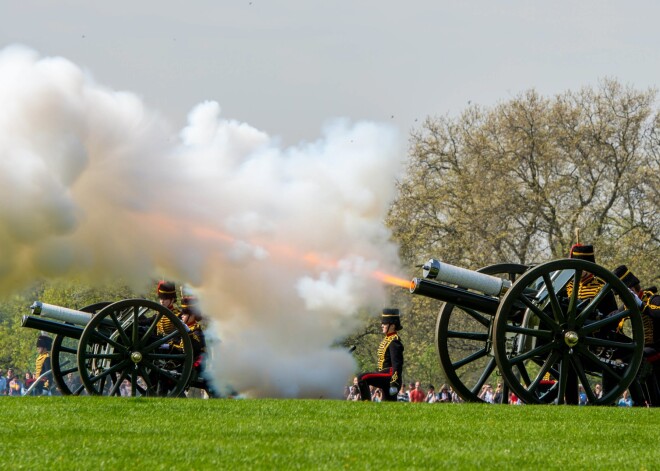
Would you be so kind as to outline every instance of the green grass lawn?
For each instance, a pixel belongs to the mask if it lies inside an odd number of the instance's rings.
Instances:
[[[135,399],[99,397],[2,397],[0,401],[0,455],[4,469],[60,469],[64,470],[111,469],[115,470],[196,469],[442,469],[658,469],[660,465],[660,409],[552,406],[497,406],[482,404],[436,404],[362,403],[322,400],[235,400]]]

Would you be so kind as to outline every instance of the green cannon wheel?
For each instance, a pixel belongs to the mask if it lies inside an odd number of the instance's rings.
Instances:
[[[522,275],[502,298],[494,322],[494,352],[498,368],[511,389],[523,402],[531,404],[556,403],[576,404],[582,389],[589,404],[604,405],[613,403],[632,383],[642,362],[644,335],[642,321],[633,293],[610,271],[594,263],[575,259],[564,259],[541,264]],[[569,278],[571,286],[579,286],[581,280],[598,280],[602,288],[584,299],[578,299],[578,289],[567,290],[565,286],[558,285],[552,281],[557,273]],[[601,383],[604,391],[600,398],[594,394],[592,388],[597,383]],[[519,317],[522,309],[525,315]]]
[[[97,313],[83,331],[78,345],[77,358],[79,373],[86,391],[91,395],[101,395],[158,396],[177,397],[183,394],[191,376],[193,361],[193,351],[187,328],[179,318],[168,309],[152,301],[141,299],[128,299],[109,305]],[[167,328],[163,331],[159,328],[164,322]]]
[[[486,313],[462,307],[449,303],[444,303],[437,318],[436,329],[436,346],[442,367],[449,383],[457,394],[464,400],[470,402],[483,402],[479,395],[483,386],[495,372],[496,362],[492,352],[492,329],[493,313]],[[508,263],[501,263],[481,268],[478,272],[506,279],[513,282],[529,268],[525,265]],[[504,383],[503,392],[505,399],[508,395],[508,389]]]
[[[50,354],[51,362],[51,368],[54,381],[62,395],[80,395],[84,390],[78,372],[78,367],[76,358],[79,339],[57,334],[54,339]],[[112,303],[109,302],[100,302],[82,308],[80,311],[93,314]]]

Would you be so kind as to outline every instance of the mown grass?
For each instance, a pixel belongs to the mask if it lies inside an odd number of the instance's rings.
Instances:
[[[481,404],[439,404],[361,403],[321,400],[224,400],[136,399],[97,397],[52,397],[18,398],[0,397],[0,454],[4,469],[52,469],[71,470],[104,469],[299,469],[474,469],[657,469],[660,464],[660,410],[639,408],[547,406],[496,406]]]

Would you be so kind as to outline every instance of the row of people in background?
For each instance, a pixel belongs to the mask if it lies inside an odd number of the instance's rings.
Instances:
[[[0,396],[20,396],[25,395],[36,380],[36,376],[32,372],[28,371],[21,375],[16,374],[14,368],[9,368],[6,374],[0,369]],[[35,388],[33,388],[30,394],[37,394]],[[42,394],[40,390],[38,394]]]
[[[635,404],[631,396],[629,390],[625,390],[616,402],[615,405],[622,406],[631,407]],[[579,405],[587,405],[588,401],[587,394],[586,394],[582,385],[579,385]],[[602,398],[603,394],[602,384],[596,383],[592,390],[594,396],[598,399]]]
[[[408,384],[408,389],[402,387],[397,397],[398,402],[454,403],[460,403],[464,401],[452,390],[451,386],[443,385],[438,393],[432,384],[428,385],[426,394],[421,387],[420,382]],[[478,397],[487,403],[500,404],[520,405],[524,404],[511,391],[506,402],[502,384],[498,382],[494,391],[491,384],[484,384]],[[358,378],[355,377],[352,385],[346,387],[344,395],[346,400],[355,401],[361,401],[360,391],[357,385]],[[627,389],[615,404],[619,406],[632,407],[634,403]],[[371,401],[376,402],[382,402],[382,389],[371,387]],[[598,398],[602,397],[602,384],[596,383],[593,389],[594,395]],[[587,397],[580,385],[580,405],[587,405]]]
[[[404,402],[448,403],[452,402],[456,403],[463,402],[461,398],[450,387],[444,384],[437,393],[433,385],[429,384],[426,393],[422,388],[420,382],[415,383],[409,383],[408,388],[402,386],[397,395],[397,402]],[[362,400],[358,383],[358,377],[354,377],[353,384],[345,387],[344,392],[344,399],[351,401],[358,401]],[[371,386],[370,391],[371,401],[376,402],[381,402],[383,395],[382,389]]]
[[[0,395],[9,396],[22,396],[28,394],[35,395],[50,394],[50,389],[52,381],[50,375],[41,375],[50,371],[50,357],[49,353],[52,343],[52,339],[44,335],[40,335],[37,340],[36,345],[38,355],[37,355],[34,373],[28,371],[23,374],[22,378],[15,372],[14,368],[8,368],[6,375],[0,370]]]
[[[435,388],[432,384],[429,384],[425,393],[419,381],[413,383],[409,383],[407,391],[402,387],[398,397],[398,402],[415,402],[438,403],[462,402],[462,399],[453,391],[451,387],[443,384],[437,392]]]

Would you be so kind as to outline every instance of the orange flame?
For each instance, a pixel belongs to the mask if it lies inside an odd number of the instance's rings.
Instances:
[[[208,227],[194,227],[179,220],[175,220],[164,215],[160,214],[142,214],[140,217],[149,219],[150,224],[159,226],[168,231],[182,231],[184,227],[198,238],[214,240],[229,244],[237,242],[236,238],[219,230]],[[337,261],[325,256],[312,252],[303,253],[290,246],[279,244],[257,242],[272,254],[284,258],[301,261],[320,268],[331,269],[338,267]],[[408,289],[411,284],[411,280],[402,278],[376,270],[371,273],[372,277],[383,283]]]
[[[408,289],[411,285],[411,281],[407,279],[401,278],[378,271],[375,271],[371,273],[373,277],[384,283]]]

